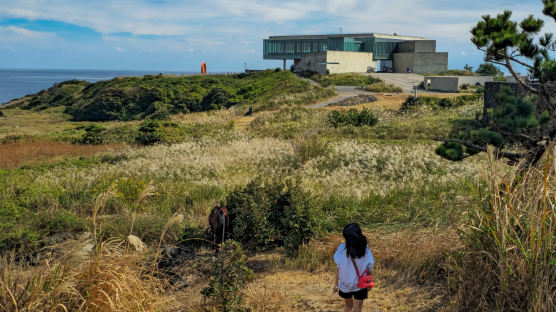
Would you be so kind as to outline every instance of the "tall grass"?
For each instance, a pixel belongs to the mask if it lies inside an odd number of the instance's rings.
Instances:
[[[491,166],[483,171],[484,185],[477,189],[478,203],[472,207],[470,230],[465,236],[466,242],[471,251],[464,260],[462,271],[463,275],[460,281],[458,303],[460,310],[495,311],[553,311],[556,307],[555,271],[556,233],[556,165],[553,146],[545,157],[542,167],[532,168],[525,172],[521,172],[517,169],[506,175],[501,175],[494,161],[495,157],[491,154]]]
[[[0,144],[0,169],[12,168],[16,168],[26,164],[60,156],[87,156],[112,149],[120,148],[122,144],[102,145],[89,145],[73,144],[65,142],[37,141],[19,141]]]

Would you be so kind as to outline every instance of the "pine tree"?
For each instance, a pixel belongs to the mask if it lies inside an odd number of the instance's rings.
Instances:
[[[523,168],[535,165],[556,138],[556,94],[556,61],[551,57],[556,50],[556,43],[551,32],[538,36],[544,24],[543,20],[530,15],[518,24],[510,19],[513,12],[506,11],[494,17],[486,14],[470,32],[473,36],[471,40],[485,55],[485,62],[504,66],[511,73],[526,96],[518,96],[508,88],[502,88],[496,99],[496,107],[488,111],[490,117],[488,123],[478,128],[460,131],[454,139],[447,140],[436,149],[436,153],[448,159],[459,160],[487,150],[487,145],[494,146],[497,157],[508,159],[511,165],[523,160]],[[533,77],[537,79],[536,84],[530,84],[517,74],[514,68],[517,64],[528,69]],[[542,0],[544,7],[543,13],[556,21],[556,0]],[[508,147],[513,147],[521,152],[506,151]]]

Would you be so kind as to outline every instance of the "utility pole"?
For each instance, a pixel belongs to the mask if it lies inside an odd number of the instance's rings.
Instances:
[[[341,35],[343,30],[342,27],[339,27],[339,34]]]
[[[244,71],[247,72],[247,62],[244,62]]]

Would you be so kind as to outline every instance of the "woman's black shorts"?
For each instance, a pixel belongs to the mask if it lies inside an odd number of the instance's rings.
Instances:
[[[342,298],[347,299],[348,299],[352,297],[357,300],[363,300],[368,298],[368,289],[365,288],[355,292],[351,292],[345,293],[341,291],[339,291],[339,294]]]

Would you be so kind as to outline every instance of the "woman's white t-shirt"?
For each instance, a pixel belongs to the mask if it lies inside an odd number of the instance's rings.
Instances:
[[[347,256],[345,243],[342,243],[338,248],[334,256],[334,260],[339,270],[339,279],[338,286],[339,290],[345,293],[359,291],[360,289],[357,285],[359,277],[358,277],[350,257]],[[374,265],[374,259],[370,249],[367,246],[365,254],[363,257],[354,259],[361,275],[366,270],[371,271]]]

